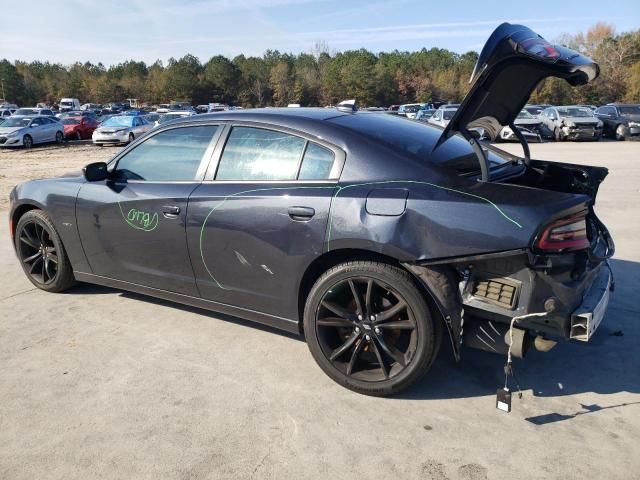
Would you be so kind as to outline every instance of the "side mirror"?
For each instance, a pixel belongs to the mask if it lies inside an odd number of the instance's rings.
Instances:
[[[90,182],[97,181],[105,180],[109,177],[109,173],[107,169],[107,164],[104,162],[97,162],[86,165],[83,169],[83,173],[86,180]]]

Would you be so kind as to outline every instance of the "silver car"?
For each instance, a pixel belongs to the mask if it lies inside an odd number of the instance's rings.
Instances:
[[[428,123],[441,126],[442,127],[446,127],[452,118],[459,107],[459,104],[450,104],[446,105],[443,105],[438,108],[433,115],[429,118]]]
[[[587,107],[577,106],[560,106],[546,108],[539,117],[545,126],[551,130],[554,134],[556,141],[573,140],[593,140],[597,141],[601,138],[603,129],[603,122],[594,116],[593,111]]]
[[[18,147],[23,146],[28,149],[34,144],[51,142],[62,143],[64,136],[64,129],[62,124],[51,117],[43,116],[17,116],[15,115],[5,120],[0,126],[0,147]]]
[[[34,107],[32,108],[20,108],[15,111],[13,115],[20,116],[34,116],[39,115],[52,117],[55,115],[51,109],[47,108]]]
[[[101,123],[99,127],[92,133],[92,140],[95,145],[103,146],[106,144],[126,144],[143,135],[147,132],[152,129],[154,125],[141,116],[123,115],[118,115],[112,117]]]

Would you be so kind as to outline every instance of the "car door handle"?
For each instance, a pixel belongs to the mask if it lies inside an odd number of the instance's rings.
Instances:
[[[180,212],[180,207],[176,206],[163,206],[162,209],[162,213],[165,218],[174,218],[178,216]]]
[[[315,215],[315,211],[312,207],[297,206],[289,207],[288,212],[289,216],[294,220],[303,221],[311,219]]]

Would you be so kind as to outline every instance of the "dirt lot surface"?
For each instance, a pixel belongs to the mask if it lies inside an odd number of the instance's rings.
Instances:
[[[27,180],[37,178],[44,178],[61,175],[67,172],[79,170],[88,163],[108,160],[119,151],[119,147],[98,147],[85,140],[78,142],[69,142],[62,145],[38,145],[29,150],[4,148],[0,149],[0,210],[8,209],[8,195],[14,185]]]
[[[6,228],[0,228],[0,267],[3,271],[0,298],[0,479],[247,479],[365,478],[446,479],[637,479],[640,464],[640,142],[533,144],[533,157],[605,165],[612,171],[600,190],[597,210],[618,243],[616,258],[612,263],[618,285],[604,322],[589,344],[560,344],[548,354],[533,353],[515,366],[525,396],[513,400],[513,412],[506,414],[495,410],[495,391],[503,382],[501,357],[465,349],[461,364],[454,364],[446,347],[420,385],[398,398],[380,399],[357,395],[334,384],[313,362],[305,344],[296,338],[225,317],[106,288],[81,285],[66,294],[49,294],[32,288],[16,261]],[[16,180],[53,175],[111,156],[116,150],[82,146],[56,149],[38,148],[28,152],[0,152],[1,208],[6,209],[6,194]],[[519,152],[517,144],[504,147]]]

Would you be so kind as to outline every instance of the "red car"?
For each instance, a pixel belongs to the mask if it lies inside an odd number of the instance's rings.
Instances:
[[[62,119],[61,122],[64,127],[64,135],[65,139],[73,139],[75,140],[90,139],[94,130],[98,127],[98,120],[90,116],[69,116]]]

